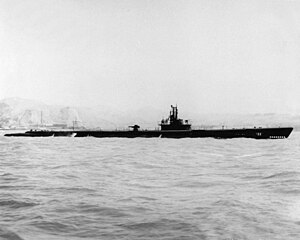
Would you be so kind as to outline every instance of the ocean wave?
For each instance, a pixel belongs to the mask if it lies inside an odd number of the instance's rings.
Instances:
[[[115,218],[122,217],[127,217],[131,214],[129,214],[123,210],[115,208],[109,207],[103,207],[96,205],[81,204],[81,205],[75,207],[74,209],[76,209],[81,213],[91,214],[106,217],[117,217]]]
[[[53,220],[53,221],[37,220],[30,222],[30,225],[40,229],[44,230],[53,234],[56,235],[60,233],[71,233],[77,230],[78,229],[75,225],[62,223],[58,221]]]
[[[263,179],[267,179],[282,178],[290,178],[292,179],[300,177],[300,172],[294,171],[285,171],[277,173],[264,177],[263,178]]]
[[[93,193],[98,192],[94,189],[85,187],[74,186],[72,187],[53,187],[51,188],[47,187],[42,189],[45,191],[46,191],[58,193],[58,192],[65,193],[77,193],[81,194],[88,193]]]
[[[0,225],[0,239],[3,240],[23,240],[23,238],[22,238],[16,233],[4,227],[1,227]]]
[[[38,203],[28,200],[26,201],[24,201],[10,200],[12,199],[8,200],[0,200],[0,207],[8,207],[14,209],[20,208],[24,208],[33,207],[39,205]]]
[[[214,187],[219,185],[223,185],[224,183],[225,182],[220,183],[211,181],[212,182],[207,181],[203,182],[204,181],[192,181],[188,180],[190,181],[182,181],[173,185],[176,187],[183,188],[207,188]]]
[[[206,233],[200,229],[199,225],[193,224],[183,220],[177,220],[166,218],[162,218],[154,221],[144,221],[134,222],[125,224],[121,224],[117,225],[125,229],[129,230],[139,239],[151,239],[149,238],[155,239],[159,238],[160,239],[190,239],[188,240],[197,239],[207,239]]]

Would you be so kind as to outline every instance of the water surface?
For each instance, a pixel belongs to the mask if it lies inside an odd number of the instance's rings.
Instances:
[[[215,139],[162,139],[74,138],[7,138],[0,135],[0,239],[28,240],[97,239],[214,239],[300,239],[300,133],[293,132],[289,139],[268,140],[238,139],[219,140]]]

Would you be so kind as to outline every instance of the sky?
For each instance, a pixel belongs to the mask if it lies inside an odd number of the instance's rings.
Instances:
[[[0,0],[0,98],[17,97],[38,100],[50,104],[88,106],[102,105],[118,107],[126,110],[150,107],[169,110],[170,104],[178,104],[180,109],[206,113],[300,113],[300,1],[286,0],[232,1],[226,0],[85,0]]]

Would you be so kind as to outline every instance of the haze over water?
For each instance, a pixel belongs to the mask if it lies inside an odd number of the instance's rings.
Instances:
[[[300,239],[300,169],[299,158],[300,134],[294,131],[288,139],[275,140],[231,139],[226,140],[206,139],[138,139],[56,138],[7,138],[0,135],[0,209],[1,213],[0,228],[0,239],[24,239],[28,240],[47,239],[53,240],[72,239],[234,239]]]

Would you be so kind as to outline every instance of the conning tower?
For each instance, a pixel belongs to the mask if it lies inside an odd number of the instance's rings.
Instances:
[[[191,128],[191,124],[189,124],[188,120],[183,121],[183,120],[178,118],[178,110],[177,105],[175,106],[171,105],[171,109],[169,117],[166,119],[162,119],[161,122],[160,127],[161,125],[161,130],[190,130]]]

